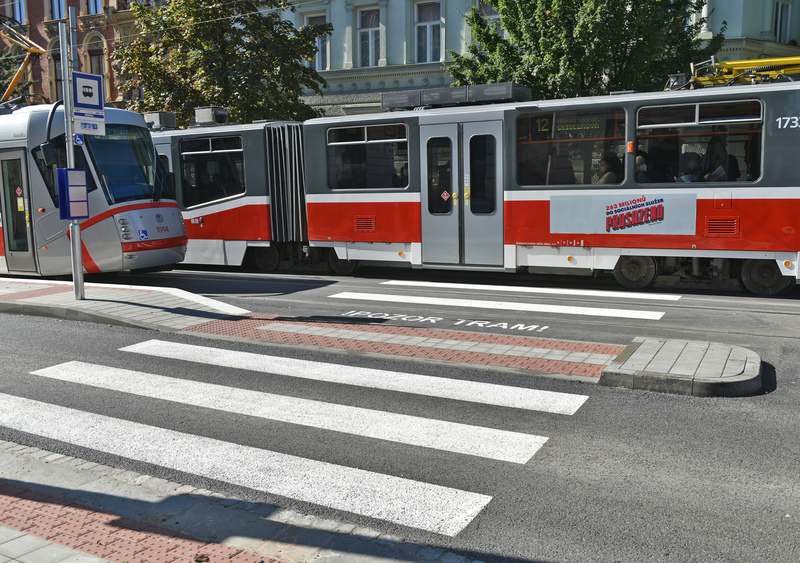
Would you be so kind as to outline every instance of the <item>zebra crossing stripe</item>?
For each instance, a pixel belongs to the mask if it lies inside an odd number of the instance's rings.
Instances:
[[[376,301],[381,303],[427,305],[449,307],[512,311],[519,311],[600,317],[607,317],[646,320],[659,320],[664,316],[665,312],[655,311],[645,311],[625,309],[586,307],[500,301],[492,301],[473,299],[461,299],[392,294],[376,294],[353,292],[343,292],[328,296],[331,298],[364,301]]]
[[[453,537],[470,523],[491,500],[490,496],[295,456],[184,433],[0,393],[0,426],[110,454],[273,494]]]
[[[546,437],[405,415],[241,389],[214,384],[183,380],[164,376],[75,361],[31,372],[34,375],[121,392],[238,414],[424,447],[522,464],[526,463],[546,441]]]
[[[156,340],[151,340],[121,348],[120,350],[140,354],[265,373],[428,396],[513,408],[569,415],[574,414],[588,398],[588,396],[437,377],[295,359]]]

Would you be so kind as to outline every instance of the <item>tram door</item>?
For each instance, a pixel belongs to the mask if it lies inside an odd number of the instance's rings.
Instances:
[[[420,127],[421,137],[420,150],[422,198],[422,263],[427,264],[458,264],[472,266],[503,266],[503,234],[502,121],[424,126]]]
[[[30,211],[30,197],[24,161],[25,155],[24,151],[17,150],[0,153],[0,182],[2,186],[0,193],[0,200],[2,224],[2,232],[6,262],[9,271],[36,271]]]

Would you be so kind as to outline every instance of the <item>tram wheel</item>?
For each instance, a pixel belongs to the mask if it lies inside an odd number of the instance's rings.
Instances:
[[[751,293],[758,296],[774,296],[785,292],[793,288],[795,284],[795,279],[787,276],[783,276],[778,266],[774,260],[760,259],[750,259],[742,261],[739,273],[739,280],[742,287]]]
[[[275,246],[270,246],[268,247],[259,247],[255,249],[254,257],[256,265],[259,269],[265,272],[273,272],[278,268],[280,260],[280,254],[279,249]]]
[[[346,276],[352,275],[356,270],[358,266],[358,261],[352,260],[343,260],[338,257],[334,248],[330,248],[328,253],[327,260],[328,266],[331,272],[337,275]]]
[[[613,271],[614,277],[620,285],[628,289],[644,289],[652,286],[655,282],[658,275],[658,267],[654,258],[645,256],[621,256],[618,261]]]

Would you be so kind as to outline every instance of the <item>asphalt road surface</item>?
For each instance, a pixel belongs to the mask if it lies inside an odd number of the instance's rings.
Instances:
[[[349,279],[316,275],[267,275],[236,271],[179,271],[148,276],[118,278],[114,282],[176,286],[258,312],[303,317],[365,318],[372,322],[513,334],[626,345],[635,336],[710,340],[751,347],[765,361],[765,388],[753,397],[697,398],[618,389],[512,372],[331,352],[321,349],[200,339],[192,336],[8,315],[0,315],[0,437],[111,465],[369,527],[485,561],[791,561],[800,560],[800,445],[797,298],[757,299],[741,294],[656,290],[636,296],[592,279],[548,285],[543,278],[364,274]],[[393,389],[351,382],[358,375],[368,381],[399,380],[407,386]],[[470,390],[466,396],[448,397],[444,389]]]

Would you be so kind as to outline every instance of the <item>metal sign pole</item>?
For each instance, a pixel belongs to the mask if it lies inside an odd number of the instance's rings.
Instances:
[[[61,60],[62,83],[65,123],[65,141],[67,156],[67,169],[75,169],[75,157],[73,140],[74,136],[73,117],[72,83],[71,68],[69,63],[70,55],[69,36],[66,22],[59,22],[59,33]],[[70,224],[71,253],[72,257],[72,272],[75,300],[84,300],[83,266],[82,259],[82,247],[80,229],[80,225],[77,220],[73,219]]]

